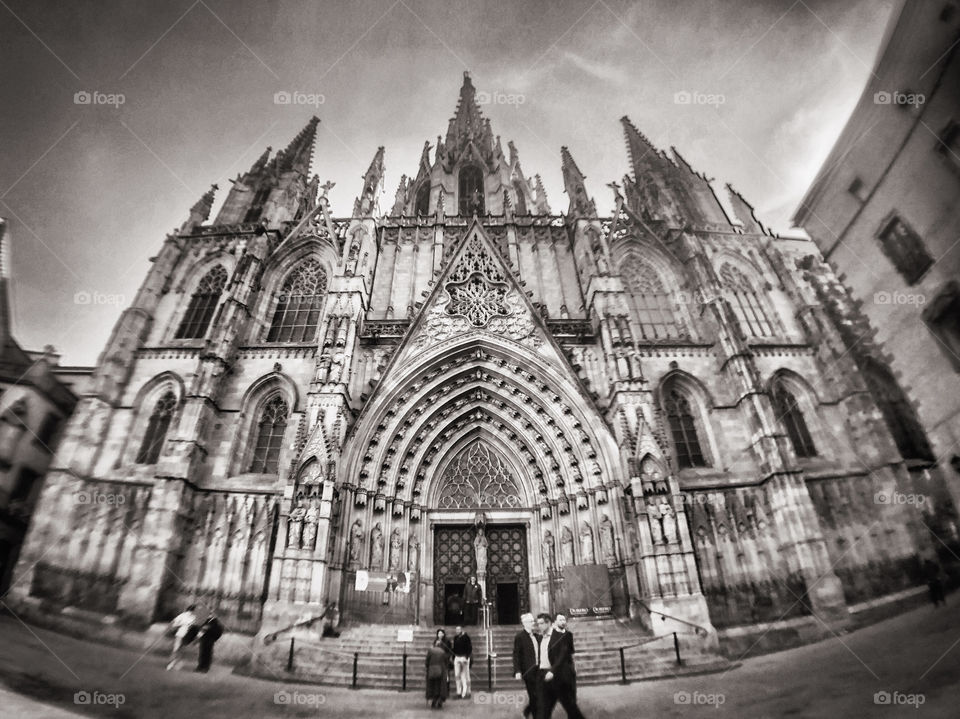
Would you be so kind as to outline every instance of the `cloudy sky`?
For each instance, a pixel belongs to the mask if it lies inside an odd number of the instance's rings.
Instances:
[[[515,140],[526,174],[541,173],[554,211],[566,211],[558,148],[568,145],[602,211],[613,207],[608,184],[629,170],[619,118],[625,114],[660,147],[674,146],[720,190],[728,181],[756,206],[762,221],[787,234],[789,219],[864,87],[896,0],[566,0],[555,2],[412,0],[283,1],[243,0],[0,0],[0,153],[0,213],[9,223],[15,337],[28,349],[53,343],[68,364],[94,363],[123,305],[132,299],[165,235],[185,219],[190,206],[214,181],[224,188],[269,145],[282,148],[315,112],[322,119],[313,169],[336,186],[330,194],[335,214],[348,214],[377,145],[386,146],[386,191],[381,203],[389,206],[402,173],[415,173],[423,142],[445,132],[465,69],[479,91],[507,101],[483,106],[502,142]],[[274,95],[286,91],[315,96],[317,106],[275,104]],[[108,104],[76,104],[75,95],[97,92]],[[705,103],[674,101],[684,91]]]

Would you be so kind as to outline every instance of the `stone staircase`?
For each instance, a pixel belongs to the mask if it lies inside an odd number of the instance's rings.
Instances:
[[[353,682],[354,658],[356,654],[357,686],[364,688],[402,689],[405,653],[408,690],[424,689],[424,656],[434,637],[435,629],[413,627],[413,642],[397,642],[397,625],[366,625],[344,629],[340,637],[320,639],[316,633],[299,632],[293,638],[293,669],[287,672],[291,636],[282,636],[270,645],[259,648],[253,661],[242,670],[261,677],[311,683],[351,686]],[[624,647],[624,667],[628,681],[632,680],[726,670],[733,665],[695,633],[677,635],[682,663],[677,663],[673,635],[653,637],[637,625],[613,618],[571,621],[569,629],[574,633],[578,684],[614,683],[621,680],[620,648]],[[488,658],[483,635],[475,628],[466,628],[474,642],[474,659],[471,670],[474,691],[486,690],[490,679],[495,690],[523,690],[522,682],[513,678],[512,661],[513,639],[520,626],[497,626],[492,629],[492,650]]]

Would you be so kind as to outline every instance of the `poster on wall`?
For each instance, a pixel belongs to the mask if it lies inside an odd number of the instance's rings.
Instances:
[[[606,616],[612,614],[612,599],[608,566],[599,564],[591,565],[570,565],[562,568],[563,583],[561,593],[560,609],[570,617]]]
[[[409,593],[413,582],[414,572],[382,572],[363,570],[356,571],[355,586],[356,591],[372,592]]]

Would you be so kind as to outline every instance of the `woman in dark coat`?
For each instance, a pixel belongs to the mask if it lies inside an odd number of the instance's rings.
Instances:
[[[428,649],[426,657],[426,698],[431,701],[431,708],[442,708],[444,701],[448,698],[449,687],[450,651],[445,644],[445,639],[443,635],[443,630],[439,630],[432,646]]]
[[[216,641],[222,636],[224,629],[222,624],[212,611],[200,628],[198,633],[199,653],[197,671],[203,672],[207,672],[211,666],[213,655],[213,648]]]

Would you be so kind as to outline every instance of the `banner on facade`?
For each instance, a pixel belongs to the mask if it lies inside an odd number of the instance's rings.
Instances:
[[[414,572],[382,572],[363,570],[357,570],[354,590],[368,592],[392,592],[409,593],[414,580]]]
[[[612,614],[612,599],[608,566],[600,564],[591,565],[572,565],[561,568],[563,577],[561,611],[566,611],[569,617],[603,616]]]

